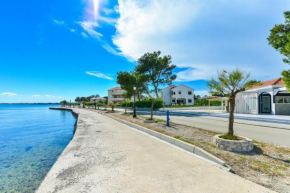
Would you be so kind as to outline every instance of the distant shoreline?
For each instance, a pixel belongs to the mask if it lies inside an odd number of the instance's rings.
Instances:
[[[14,104],[21,105],[37,105],[35,104],[40,105],[55,105],[53,104],[58,105],[61,103],[0,103],[1,106],[1,104],[12,105],[16,105]]]

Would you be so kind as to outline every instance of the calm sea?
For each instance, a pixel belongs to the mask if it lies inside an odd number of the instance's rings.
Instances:
[[[73,137],[74,124],[76,120],[70,111],[50,110],[48,109],[53,105],[0,105],[0,192],[24,192],[31,193],[35,191],[59,156]]]

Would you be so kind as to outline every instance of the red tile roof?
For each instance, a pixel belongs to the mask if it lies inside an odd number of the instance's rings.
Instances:
[[[261,83],[263,84],[259,85],[249,88],[248,90],[253,89],[264,87],[274,85],[284,85],[284,83],[282,79],[283,78],[277,78],[275,79],[274,79],[263,82]]]
[[[115,87],[113,88],[108,91],[118,90],[122,90],[122,88],[120,87]]]

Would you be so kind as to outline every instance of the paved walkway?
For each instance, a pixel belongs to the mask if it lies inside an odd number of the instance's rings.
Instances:
[[[109,192],[159,192],[201,192],[205,193],[210,192],[219,193],[234,192],[272,192],[265,188],[219,168],[192,155],[175,147],[147,135],[98,113],[81,109],[76,109],[75,112],[80,113],[79,117],[77,130],[73,139],[56,162],[39,188],[37,192],[40,193],[65,192],[69,193],[74,192],[90,192],[95,193],[100,192],[104,193]]]

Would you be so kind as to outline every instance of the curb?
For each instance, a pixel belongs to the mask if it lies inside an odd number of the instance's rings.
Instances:
[[[127,121],[120,119],[104,113],[100,113],[117,121],[129,126],[142,132],[148,134],[165,142],[175,146],[189,152],[195,156],[214,165],[229,172],[232,172],[231,167],[227,165],[224,161],[214,156],[200,148],[193,145],[174,138],[157,132],[146,128]]]

